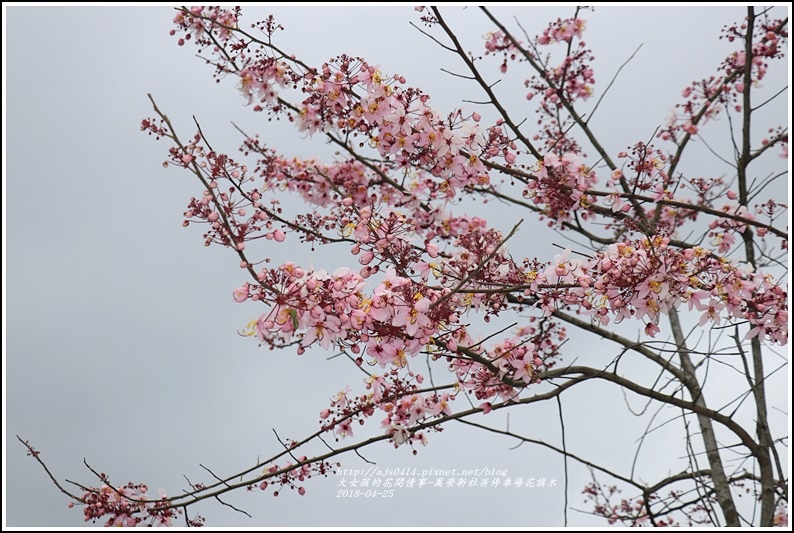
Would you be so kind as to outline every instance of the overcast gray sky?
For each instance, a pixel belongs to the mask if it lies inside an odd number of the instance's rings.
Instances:
[[[262,309],[232,302],[231,292],[246,279],[229,250],[203,246],[200,228],[180,226],[188,198],[201,192],[187,173],[161,167],[169,146],[140,132],[140,119],[153,115],[146,94],[150,92],[184,138],[193,133],[193,114],[213,141],[233,154],[241,141],[229,121],[261,136],[286,155],[331,157],[323,143],[307,142],[289,127],[267,123],[243,105],[231,79],[217,85],[191,46],[180,48],[169,34],[174,10],[167,7],[4,7],[4,278],[4,523],[11,526],[81,526],[82,511],[72,508],[14,437],[29,439],[57,477],[95,485],[83,459],[118,485],[134,480],[176,494],[186,487],[185,479],[210,481],[201,464],[224,476],[239,471],[280,448],[273,434],[297,439],[317,428],[317,416],[338,389],[361,384],[345,362],[314,350],[299,358],[292,351],[270,352],[235,334]],[[338,476],[306,482],[307,495],[263,493],[230,495],[229,500],[252,515],[252,519],[213,502],[194,508],[216,526],[403,525],[562,526],[564,465],[558,456],[493,435],[452,424],[414,458],[406,447],[395,451],[387,442],[363,454],[385,468],[495,468],[508,470],[511,476],[557,478],[557,488],[402,491],[389,501],[338,498]],[[690,80],[710,74],[728,50],[717,38],[721,26],[744,17],[742,7],[604,8],[583,15],[588,21],[586,40],[597,57],[597,92],[641,43],[643,47],[622,74],[595,124],[611,152],[652,136]],[[342,52],[359,55],[430,93],[434,106],[447,113],[464,98],[480,99],[477,89],[439,71],[439,67],[461,70],[455,59],[408,25],[418,17],[411,7],[278,7],[243,10],[248,23],[273,12],[286,29],[277,36],[280,46],[314,65]],[[626,413],[619,391],[594,387],[582,391],[597,400],[573,404],[566,412],[568,445],[624,470],[643,429]],[[511,427],[556,444],[560,439],[555,406],[510,413]],[[573,7],[543,8],[497,9],[502,15],[515,14],[530,34],[538,34],[549,20],[571,15]],[[449,8],[451,19],[473,47],[482,47],[482,35],[490,29],[477,9]],[[522,238],[536,250],[521,254],[551,257],[560,239],[530,220]],[[327,256],[287,246],[272,250],[274,257],[335,270]],[[585,510],[580,493],[589,473],[578,467],[570,472],[569,506]],[[692,172],[713,175],[714,160],[690,162]],[[569,510],[569,524],[601,524],[587,515]],[[642,455],[651,477],[658,469],[652,449]],[[656,447],[680,446],[677,434],[658,438]],[[583,356],[593,345],[571,343],[572,356]],[[355,468],[366,464],[356,456],[344,456],[342,465]],[[511,226],[510,216],[493,212],[496,221]],[[785,407],[785,385],[773,399]],[[512,102],[527,106],[521,92]],[[494,419],[507,423],[506,414],[494,413]]]

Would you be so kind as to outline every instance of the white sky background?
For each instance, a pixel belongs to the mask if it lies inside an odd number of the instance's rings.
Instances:
[[[264,309],[231,301],[232,290],[247,279],[229,249],[202,246],[202,227],[181,228],[187,199],[202,192],[188,173],[161,167],[169,146],[140,132],[140,119],[154,115],[145,94],[150,92],[184,139],[193,134],[193,114],[216,147],[234,155],[241,141],[230,120],[290,156],[329,155],[322,142],[308,142],[286,125],[268,123],[244,105],[231,78],[217,85],[191,45],[180,48],[168,33],[174,12],[171,8],[4,7],[5,125],[4,190],[4,523],[10,526],[83,526],[82,510],[65,508],[67,501],[14,437],[29,439],[57,477],[96,485],[82,458],[118,485],[134,480],[176,495],[191,481],[211,481],[198,463],[225,477],[280,449],[273,433],[296,440],[317,429],[318,414],[345,384],[361,391],[360,379],[341,358],[326,362],[327,352],[269,352],[235,333]],[[556,477],[555,489],[404,489],[389,500],[337,499],[336,478],[308,480],[303,498],[287,490],[276,499],[271,492],[228,496],[228,500],[253,515],[252,520],[214,502],[194,506],[213,526],[430,525],[509,526],[562,526],[563,464],[559,456],[503,438],[455,425],[429,437],[430,444],[415,457],[384,442],[363,453],[383,468],[500,468],[514,477]],[[619,65],[643,44],[606,99],[594,126],[612,154],[651,136],[690,81],[710,74],[731,49],[716,37],[723,25],[742,19],[745,8],[738,7],[600,8],[582,15],[588,22],[585,39],[595,53],[598,96]],[[287,29],[276,36],[279,46],[315,66],[340,52],[361,56],[390,74],[398,72],[431,95],[433,105],[447,113],[465,98],[482,99],[477,87],[439,72],[439,66],[461,73],[461,63],[408,25],[419,18],[411,7],[327,8],[244,8],[244,23],[260,20],[271,11]],[[587,385],[564,401],[568,449],[627,472],[643,424],[629,416],[617,389]],[[560,429],[554,404],[510,412],[511,428],[558,445]],[[511,252],[549,259],[566,240],[527,217]],[[353,258],[311,253],[291,239],[267,249],[277,265],[287,259],[332,271]],[[479,9],[448,8],[450,19],[478,54],[489,27]],[[542,31],[548,21],[573,14],[572,7],[496,9],[508,22],[514,13],[532,36]],[[569,505],[583,510],[581,490],[589,478],[586,471],[571,465]],[[653,480],[673,466],[655,464],[658,451],[646,447],[640,457]],[[770,404],[787,411],[785,375],[771,392]],[[716,160],[705,156],[688,167],[694,174],[715,175]],[[788,74],[780,61],[770,70],[769,87],[783,87]],[[572,357],[596,357],[592,344],[571,342]],[[679,435],[656,436],[655,447],[682,449]],[[589,516],[569,510],[569,524],[601,525]],[[512,103],[526,107],[521,73]],[[366,464],[355,456],[342,456],[343,467],[356,468]],[[776,101],[777,125],[786,123],[785,101]],[[495,224],[510,228],[516,217],[495,215]],[[496,413],[478,422],[505,420],[504,413]],[[534,103],[526,108],[532,124]]]

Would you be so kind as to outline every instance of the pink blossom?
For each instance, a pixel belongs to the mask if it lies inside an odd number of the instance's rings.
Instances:
[[[306,332],[301,343],[302,346],[310,346],[314,341],[319,341],[321,347],[325,349],[329,348],[331,343],[335,338],[335,333],[339,333],[341,321],[338,317],[331,315],[326,315],[322,321],[315,322]]]
[[[518,380],[522,380],[526,383],[529,383],[533,377],[535,372],[534,365],[534,357],[531,352],[527,352],[523,358],[514,361],[513,365],[515,369],[514,379]]]
[[[651,337],[655,337],[656,335],[660,330],[658,326],[652,322],[647,322],[646,325],[645,330],[646,334],[650,336]]]
[[[244,284],[233,291],[233,297],[234,301],[240,303],[245,301],[249,297],[250,293],[250,287],[248,283],[244,283]]]
[[[396,448],[408,441],[410,437],[410,434],[407,428],[401,424],[397,423],[392,425],[388,428],[387,433],[392,435],[392,441],[395,448]]]
[[[336,434],[340,436],[338,437],[344,438],[349,436],[353,437],[352,424],[350,419],[346,419],[338,423],[335,430]]]
[[[712,302],[706,307],[706,311],[701,317],[699,324],[700,326],[704,326],[707,322],[712,321],[717,325],[721,324],[720,323],[720,311],[724,308],[723,304],[716,302]]]

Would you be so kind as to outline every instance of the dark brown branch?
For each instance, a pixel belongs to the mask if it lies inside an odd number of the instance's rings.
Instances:
[[[20,443],[28,449],[28,455],[32,456],[41,466],[55,486],[64,494],[76,501],[82,501],[82,497],[74,495],[62,486],[39,456],[40,452],[36,451],[28,441],[24,440],[17,434],[16,437]]]
[[[491,85],[487,84],[472,61],[463,49],[457,37],[444,20],[437,7],[432,7],[433,12],[440,25],[453,43],[458,56],[462,59],[482,89],[488,96],[491,103],[516,137],[526,146],[530,153],[538,159],[544,158],[527,137],[521,132],[499,100],[493,91]]]
[[[616,384],[626,389],[646,397],[675,406],[680,407],[705,416],[712,420],[717,422],[729,429],[736,435],[753,456],[757,456],[759,446],[749,434],[733,419],[706,407],[644,387],[628,379],[607,371],[581,366],[573,366],[564,368],[549,370],[540,374],[538,377],[543,380],[549,380],[562,377],[570,378],[570,374],[579,374],[584,379],[602,379]]]

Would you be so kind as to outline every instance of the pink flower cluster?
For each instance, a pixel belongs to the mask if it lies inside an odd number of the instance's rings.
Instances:
[[[727,254],[733,247],[736,241],[736,235],[741,235],[747,227],[745,223],[740,220],[732,218],[721,218],[712,221],[709,225],[710,231],[708,235],[711,239],[710,244],[715,247],[720,254]],[[737,216],[747,220],[756,220],[755,216],[749,212],[745,206],[740,205],[735,202],[727,202],[721,206],[720,210],[728,214]],[[729,193],[728,197],[733,196],[737,195]]]
[[[546,45],[557,42],[565,42],[570,43],[574,37],[581,39],[582,33],[586,27],[586,21],[580,18],[575,18],[559,19],[558,20],[549,24],[549,25],[538,38],[538,43],[542,45]]]
[[[298,494],[302,496],[306,494],[305,486],[298,484],[304,482],[314,476],[326,476],[334,471],[340,465],[322,461],[318,462],[307,462],[308,458],[304,456],[293,457],[298,463],[287,461],[281,466],[274,464],[263,469],[263,477],[268,478],[258,483],[258,488],[263,491],[274,486],[273,496],[277,497],[284,488],[288,487],[292,490],[296,490]],[[287,448],[297,448],[298,442],[287,442]],[[254,490],[254,485],[248,485],[248,491]]]
[[[541,97],[537,108],[539,131],[533,136],[533,140],[542,141],[546,150],[561,155],[566,153],[581,154],[582,149],[570,133],[573,118],[560,112],[566,104],[571,105],[580,100],[585,101],[592,97],[595,81],[594,72],[591,66],[594,59],[592,52],[581,39],[585,26],[585,20],[578,18],[569,18],[551,23],[537,39],[537,45],[544,46],[560,43],[565,44],[565,53],[559,64],[552,63],[551,56],[543,57],[529,50],[523,50],[523,56],[529,58],[538,73],[525,80],[524,84],[529,90],[526,96],[527,100],[531,100],[536,96]],[[574,38],[580,39],[574,47]]]
[[[396,74],[388,76],[362,60],[341,56],[332,62],[323,64],[319,71],[306,73],[304,91],[308,95],[302,102],[297,120],[299,129],[312,133],[334,129],[344,134],[363,135],[371,148],[375,149],[385,161],[394,161],[397,169],[423,169],[442,182],[431,186],[457,189],[468,186],[481,185],[488,182],[488,172],[478,157],[487,147],[488,138],[479,124],[458,111],[445,118],[429,105],[429,97],[417,89],[401,87],[406,83],[405,78]]]
[[[419,386],[425,379],[419,374],[409,371],[403,375],[396,366],[381,375],[372,374],[365,380],[367,393],[350,397],[351,390],[349,386],[335,395],[331,400],[330,407],[323,410],[320,414],[320,423],[325,431],[334,431],[337,440],[353,435],[353,424],[357,422],[362,425],[379,410],[388,414],[381,424],[395,447],[407,443],[411,446],[416,442],[426,444],[424,432],[409,429],[414,425],[425,422],[430,418],[450,413],[448,402],[455,398],[447,393],[425,392],[419,390]]]
[[[280,289],[273,308],[257,320],[255,332],[261,341],[288,343],[297,332],[302,331],[299,353],[315,343],[328,350],[332,344],[347,348],[358,355],[364,349],[382,368],[388,365],[405,366],[408,357],[415,356],[441,328],[441,324],[455,324],[459,319],[450,304],[433,306],[443,294],[399,275],[392,269],[388,271],[385,278],[369,296],[363,293],[364,277],[344,266],[330,275],[322,271],[309,273],[289,262],[276,269],[265,269],[260,274],[260,280]]]
[[[193,6],[187,11],[178,11],[173,20],[178,30],[184,31],[186,35],[178,40],[180,46],[193,37],[200,46],[215,45],[209,35],[211,34],[224,42],[228,41],[233,35],[233,31],[237,26],[237,21],[239,17],[239,9],[231,10],[215,7]],[[177,30],[171,30],[171,35],[175,35]]]
[[[288,77],[289,67],[284,61],[279,61],[273,58],[266,57],[248,65],[239,72],[240,82],[240,90],[249,103],[256,101],[263,103],[275,103],[278,95],[276,86],[283,87],[290,81]]]
[[[506,73],[508,68],[508,60],[516,60],[519,56],[519,50],[510,38],[502,31],[498,31],[489,33],[485,35],[485,55],[501,53],[504,57],[499,71],[503,74]],[[517,44],[521,45],[520,40]]]
[[[413,429],[419,424],[426,424],[437,418],[453,414],[451,404],[457,394],[437,390],[423,391],[418,388],[424,381],[423,376],[410,371],[405,375],[400,372],[399,366],[393,366],[381,375],[372,374],[365,381],[368,393],[350,397],[351,389],[347,387],[332,398],[330,407],[320,413],[321,424],[326,431],[334,430],[337,438],[352,436],[355,421],[361,424],[378,410],[387,414],[381,423],[395,447],[408,443],[427,444],[424,432]],[[557,336],[559,342],[565,338],[564,330],[550,323],[537,327],[530,325],[518,331],[519,335],[508,341],[502,341],[489,351],[472,348],[472,357],[482,363],[461,357],[450,357],[458,348],[458,341],[465,343],[464,355],[473,341],[463,328],[432,344],[431,352],[434,358],[447,357],[458,377],[462,389],[474,394],[477,399],[500,399],[508,401],[516,398],[520,388],[532,381],[540,370],[553,366],[559,344],[555,343],[553,337]],[[486,412],[490,410],[490,402],[480,406]]]
[[[538,376],[543,370],[553,367],[559,355],[558,349],[566,336],[565,329],[550,321],[543,321],[539,327],[534,326],[536,320],[533,316],[530,324],[520,329],[515,336],[498,342],[488,350],[474,348],[475,355],[468,359],[460,358],[453,360],[451,365],[463,389],[473,394],[479,400],[500,401],[510,401],[516,399],[524,385],[541,382]]]
[[[329,164],[314,159],[284,158],[262,145],[258,138],[249,138],[241,149],[245,155],[254,153],[260,156],[252,172],[262,180],[262,186],[256,193],[289,191],[297,193],[308,203],[321,207],[336,207],[340,198],[347,198],[355,206],[374,205],[391,205],[398,204],[405,208],[416,208],[421,201],[395,189],[390,183],[384,182],[376,172],[386,173],[388,169],[377,167],[373,169],[356,160],[345,160]]]
[[[580,161],[578,156],[569,153],[560,158],[553,153],[547,153],[542,161],[538,162],[537,169],[534,173],[536,179],[529,181],[523,193],[525,198],[531,198],[536,205],[542,206],[545,213],[559,224],[563,221],[570,221],[577,211],[586,219],[590,216],[587,209],[591,204],[595,202],[595,198],[584,193],[597,182],[596,174]]]
[[[161,489],[159,500],[146,500],[146,494],[149,488],[143,484],[129,483],[116,489],[105,484],[100,488],[87,491],[83,496],[82,501],[84,509],[85,520],[94,522],[103,517],[108,516],[105,526],[119,526],[134,527],[139,525],[170,526],[177,513],[174,509],[167,508],[167,497]],[[191,525],[200,526],[204,520],[198,516]]]
[[[748,62],[747,53],[744,49],[732,52],[719,67],[719,74],[694,82],[683,89],[682,96],[687,102],[675,105],[675,110],[664,128],[657,135],[664,139],[679,142],[682,133],[694,136],[708,120],[716,117],[725,109],[733,105],[737,111],[742,108],[738,103],[741,99],[741,95],[749,85],[758,85],[766,74],[769,60],[782,58],[788,34],[784,20],[768,20],[754,26],[755,31],[752,52],[750,78],[745,76],[745,66]],[[725,28],[723,37],[732,42],[738,39],[743,45],[746,23]]]
[[[602,485],[594,481],[587,485],[582,492],[585,496],[585,501],[591,502],[594,507],[594,514],[606,518],[609,524],[635,527],[644,526],[669,527],[713,525],[711,514],[717,498],[712,494],[703,499],[692,500],[686,497],[687,490],[671,490],[663,501],[657,493],[651,493],[648,497],[622,498],[618,496],[622,491],[615,485]],[[775,511],[772,524],[776,527],[788,527],[788,506],[786,500],[781,500]],[[737,488],[744,489],[743,483],[739,480],[731,480]],[[649,506],[654,514],[652,518],[648,511]],[[685,523],[679,523],[678,517]]]
[[[385,428],[387,434],[391,435],[395,448],[407,443],[418,442],[424,445],[427,441],[422,432],[412,432],[408,430],[418,424],[426,422],[430,418],[453,414],[449,403],[454,400],[455,396],[445,392],[440,394],[434,392],[425,394],[405,395],[395,401],[382,401],[378,403],[380,409],[387,414],[381,423],[381,427]],[[377,376],[372,379],[377,380]]]
[[[554,309],[557,301],[576,306],[602,325],[630,318],[646,321],[646,333],[652,336],[657,332],[660,316],[683,303],[702,313],[700,323],[720,324],[723,313],[730,319],[747,320],[753,327],[748,334],[782,345],[787,343],[788,312],[786,291],[769,276],[742,267],[703,248],[698,247],[681,250],[669,246],[669,238],[657,236],[651,239],[615,243],[589,260],[568,259],[563,255],[557,256],[546,271],[538,274],[533,285],[545,284],[579,285],[562,293],[556,289],[540,289],[538,296],[541,308],[549,315]],[[527,288],[526,295],[531,297],[536,291]]]
[[[659,500],[659,496],[653,492],[646,501],[643,497],[633,498],[621,498],[619,502],[613,504],[612,499],[622,491],[615,486],[602,486],[595,482],[588,484],[582,492],[585,496],[585,500],[594,503],[594,515],[605,517],[610,525],[619,525],[635,527],[644,526],[669,527],[676,527],[680,526],[677,520],[669,515],[672,513],[663,511],[655,516],[652,523],[647,509],[647,505],[655,506]],[[703,505],[691,505],[687,512],[687,521],[690,526],[708,523],[708,509]],[[679,501],[680,493],[672,492],[669,497],[675,501]]]

